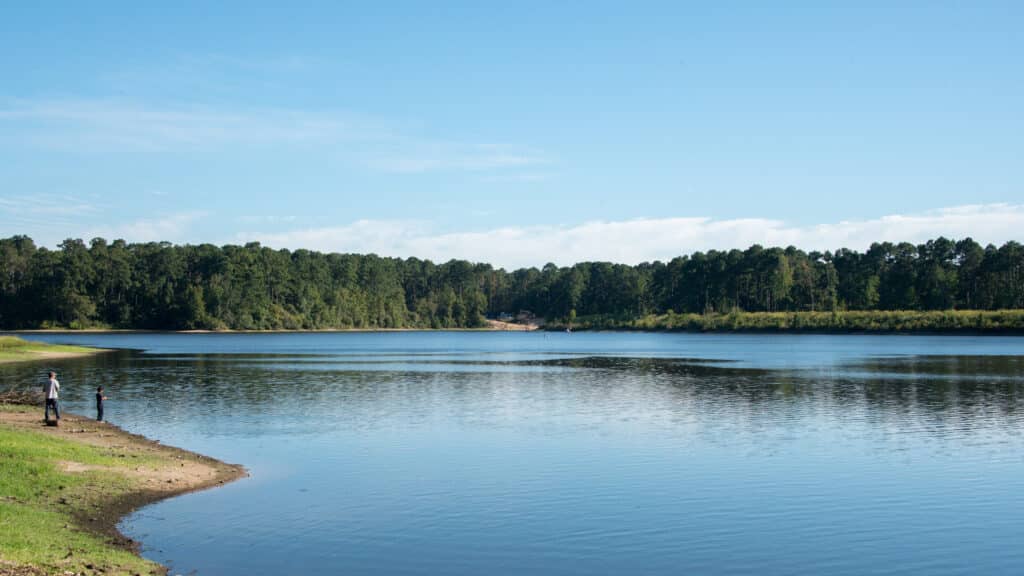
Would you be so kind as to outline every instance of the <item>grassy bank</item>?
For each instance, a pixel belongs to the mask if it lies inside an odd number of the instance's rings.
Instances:
[[[105,351],[100,349],[76,346],[49,344],[29,341],[13,336],[0,336],[0,363],[39,360],[80,356],[98,353]]]
[[[75,416],[64,416],[58,429],[43,426],[39,407],[0,406],[0,574],[165,574],[166,569],[137,555],[138,544],[118,533],[115,525],[123,516],[138,507],[182,493],[224,483],[244,475],[243,469],[186,451],[165,446],[125,432],[114,426]]]
[[[664,331],[702,331],[723,332],[738,331],[847,333],[854,332],[939,333],[989,333],[1024,334],[1024,310],[979,311],[975,310],[945,311],[847,311],[825,312],[734,312],[726,314],[680,314],[672,313],[640,317],[600,316],[585,316],[575,319],[571,325],[574,330],[641,330]],[[548,323],[547,329],[563,330],[568,327],[568,322]]]

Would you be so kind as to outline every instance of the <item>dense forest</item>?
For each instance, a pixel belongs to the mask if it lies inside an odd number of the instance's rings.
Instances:
[[[793,247],[701,252],[634,266],[601,262],[506,271],[484,264],[455,260],[440,264],[414,258],[403,259],[364,255],[275,250],[256,243],[223,246],[93,240],[67,239],[55,250],[37,246],[28,236],[0,239],[0,328],[91,327],[158,329],[220,329],[435,328],[477,327],[488,317],[525,312],[563,324],[589,317],[633,319],[656,315],[761,312],[991,310],[1024,308],[1024,248],[1016,242],[984,247],[970,239],[955,241],[939,238],[920,245],[875,243],[867,251],[805,252]]]

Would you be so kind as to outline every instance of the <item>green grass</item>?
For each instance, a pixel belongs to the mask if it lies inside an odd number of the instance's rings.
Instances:
[[[0,362],[7,362],[37,359],[47,353],[62,353],[91,354],[97,352],[97,349],[77,346],[63,345],[58,345],[29,341],[13,336],[0,336]]]
[[[709,314],[671,313],[639,317],[607,316],[583,316],[576,319],[571,326],[576,330],[660,330],[683,331],[764,331],[787,332],[905,332],[986,333],[1024,333],[1024,310],[950,310],[946,311],[845,311],[823,312],[745,312],[739,311],[723,314]],[[547,329],[565,329],[564,323],[548,323]]]
[[[156,459],[144,458],[125,459],[115,456],[110,449],[81,444],[39,432],[16,429],[0,423],[0,560],[39,567],[49,573],[92,572],[86,566],[103,567],[106,574],[162,573],[158,564],[139,558],[129,550],[112,544],[107,537],[83,528],[84,519],[100,514],[103,503],[133,488],[134,480],[116,471],[122,468],[152,463]],[[60,470],[61,461],[107,468],[73,473]]]
[[[86,573],[88,565],[104,567],[104,572],[112,574],[126,574],[159,572],[160,568],[153,563],[140,558],[127,550],[109,545],[104,537],[75,529],[66,513],[43,508],[0,502],[0,545],[3,549],[0,558],[13,563],[40,567],[48,572],[63,573],[69,571],[76,573]]]

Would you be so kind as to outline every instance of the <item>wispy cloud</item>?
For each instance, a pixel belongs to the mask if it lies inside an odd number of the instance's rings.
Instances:
[[[76,151],[101,152],[161,152],[179,150],[204,151],[227,147],[262,147],[283,148],[312,145],[373,169],[397,173],[419,173],[439,171],[464,171],[477,172],[513,170],[550,164],[553,160],[542,151],[520,145],[465,142],[422,138],[387,121],[336,110],[315,111],[283,108],[256,108],[158,105],[116,100],[65,99],[17,101],[0,106],[0,126],[5,126],[8,137],[40,146]]]
[[[555,176],[553,172],[531,171],[518,171],[509,173],[494,173],[481,176],[478,181],[485,183],[526,183],[546,181]]]
[[[98,213],[101,208],[93,203],[71,195],[40,194],[36,195],[22,195],[6,197],[0,197],[0,212],[7,217],[29,216],[34,217],[60,217],[72,215],[80,215],[84,213]]]
[[[71,235],[69,231],[76,230],[82,221],[97,218],[102,214],[105,207],[101,204],[72,195],[51,194],[0,196],[0,234],[7,235],[22,234],[29,235],[39,244],[53,246]]]
[[[272,224],[289,223],[297,221],[298,217],[294,215],[242,215],[234,217],[234,220],[239,223],[248,225],[259,224]]]
[[[313,114],[301,111],[281,109],[233,109],[229,111],[197,106],[182,107],[145,105],[137,103],[106,100],[42,100],[16,103],[0,108],[0,122],[23,121],[29,124],[20,126],[36,144],[65,148],[100,146],[105,148],[157,151],[179,148],[211,148],[226,145],[281,145],[380,138],[386,136],[338,113]]]
[[[428,145],[412,146],[410,150],[394,155],[380,157],[373,162],[376,166],[386,171],[402,173],[417,173],[437,171],[470,171],[474,172],[532,167],[548,164],[552,161],[541,152],[500,145],[465,145],[454,143],[433,143]]]
[[[271,234],[252,232],[238,234],[236,241],[257,241],[276,247],[313,249],[328,252],[374,253],[391,256],[428,258],[437,261],[459,258],[512,268],[542,265],[549,261],[562,265],[583,261],[606,260],[634,264],[644,261],[665,260],[698,250],[744,248],[756,243],[768,246],[795,246],[807,250],[833,250],[843,247],[864,250],[874,241],[920,242],[940,236],[958,238],[971,237],[982,243],[999,243],[1019,238],[1024,226],[1024,205],[993,204],[960,206],[919,213],[796,227],[779,220],[754,218],[717,220],[701,217],[687,217],[587,222],[579,225],[502,227],[483,231],[439,233],[425,222],[361,220],[345,226],[303,229]]]

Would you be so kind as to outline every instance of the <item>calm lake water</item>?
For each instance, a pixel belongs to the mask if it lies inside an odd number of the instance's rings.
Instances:
[[[353,574],[444,575],[517,574],[1022,574],[1024,561],[1024,338],[987,337],[645,334],[413,333],[31,335],[31,339],[127,349],[94,358],[58,362],[65,408],[89,415],[96,385],[107,387],[109,420],[135,432],[249,467],[251,479],[147,507],[122,522],[122,530],[145,543],[144,554],[181,572],[205,575]],[[46,366],[0,366],[3,382],[40,383]]]

